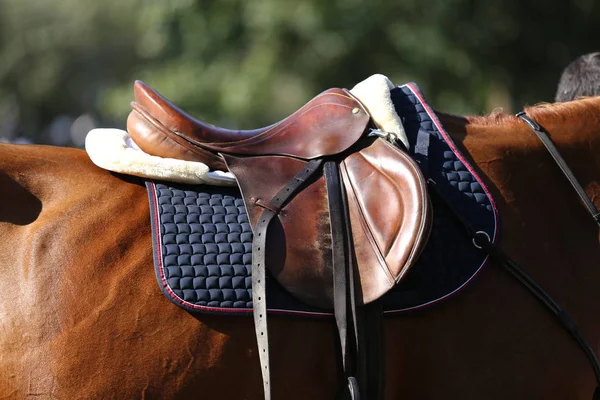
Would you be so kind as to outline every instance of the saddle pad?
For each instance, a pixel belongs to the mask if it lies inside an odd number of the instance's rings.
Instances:
[[[237,189],[203,185],[188,185],[147,181],[151,214],[155,270],[160,287],[171,301],[189,311],[208,313],[252,314],[252,233],[241,195]],[[462,218],[479,230],[485,231],[495,243],[497,239],[497,212],[491,196],[473,169],[459,152],[424,99],[417,86],[410,83],[391,90],[391,98],[404,126],[410,145],[409,151],[416,159],[426,177],[434,181],[439,194],[459,212]],[[400,283],[379,300],[387,314],[411,311],[435,304],[453,295],[469,284],[487,262],[487,256],[476,249],[443,205],[432,195],[434,211],[433,227],[429,241],[417,263]],[[312,308],[294,298],[267,274],[267,306],[270,313],[318,316],[332,316],[330,312]]]

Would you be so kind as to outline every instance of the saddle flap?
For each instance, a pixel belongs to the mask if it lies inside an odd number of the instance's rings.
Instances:
[[[432,210],[424,179],[416,163],[404,152],[382,139],[377,139],[370,145],[346,157],[341,164],[341,172],[347,196],[351,225],[354,250],[360,277],[363,303],[370,303],[380,297],[397,284],[415,262],[426,244],[431,228]]]

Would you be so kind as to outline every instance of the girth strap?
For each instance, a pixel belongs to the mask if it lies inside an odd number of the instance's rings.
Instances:
[[[596,223],[600,226],[600,213],[583,189],[562,157],[546,133],[542,129],[539,124],[530,118],[523,111],[516,114],[516,116],[526,122],[539,138],[564,174],[567,178],[581,199]]]
[[[266,289],[266,251],[267,231],[270,223],[288,201],[320,168],[323,161],[317,159],[309,162],[302,171],[295,176],[286,186],[279,191],[275,197],[266,204],[262,204],[257,201],[264,209],[255,228],[255,235],[252,250],[253,261],[252,280],[253,312],[258,351],[263,379],[263,385],[265,400],[271,400],[269,354],[267,316]]]

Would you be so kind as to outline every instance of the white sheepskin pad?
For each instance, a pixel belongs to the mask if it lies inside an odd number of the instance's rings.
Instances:
[[[118,129],[93,129],[87,134],[85,142],[85,148],[92,162],[101,168],[111,171],[146,178],[192,184],[203,184],[223,186],[237,186],[236,181],[231,173],[219,171],[209,171],[207,164],[153,156],[144,152],[135,144],[126,131]]]
[[[375,74],[356,85],[350,92],[354,96],[358,99],[369,112],[376,126],[382,131],[395,134],[398,139],[403,142],[406,148],[409,148],[409,143],[400,119],[396,112],[392,101],[390,92],[395,86],[387,77],[381,74]]]

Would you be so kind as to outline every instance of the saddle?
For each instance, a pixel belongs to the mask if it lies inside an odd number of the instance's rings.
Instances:
[[[127,124],[131,137],[142,150],[152,155],[206,163],[212,169],[226,169],[235,176],[245,204],[253,231],[252,266],[253,310],[265,397],[270,400],[270,383],[265,283],[267,269],[282,287],[294,296],[312,306],[334,311],[340,339],[343,366],[348,382],[348,392],[352,398],[378,398],[381,390],[373,377],[373,354],[367,357],[362,349],[366,333],[375,329],[378,319],[360,313],[361,309],[377,310],[377,306],[367,308],[398,283],[416,261],[426,242],[431,228],[431,207],[424,179],[417,165],[392,137],[370,135],[373,125],[367,108],[346,89],[330,89],[318,95],[289,117],[268,127],[248,131],[223,129],[201,122],[182,111],[144,83],[137,81],[134,85],[134,100]]]
[[[279,155],[308,159],[313,159],[340,153],[355,143],[362,134],[369,119],[369,114],[344,91],[339,89],[331,89],[319,95],[291,116],[276,124],[260,129],[243,131],[223,129],[206,124],[190,116],[178,108],[142,82],[138,81],[134,84],[134,101],[127,125],[134,141],[148,154],[191,161],[202,161],[212,169],[227,169],[218,153],[248,156]]]

